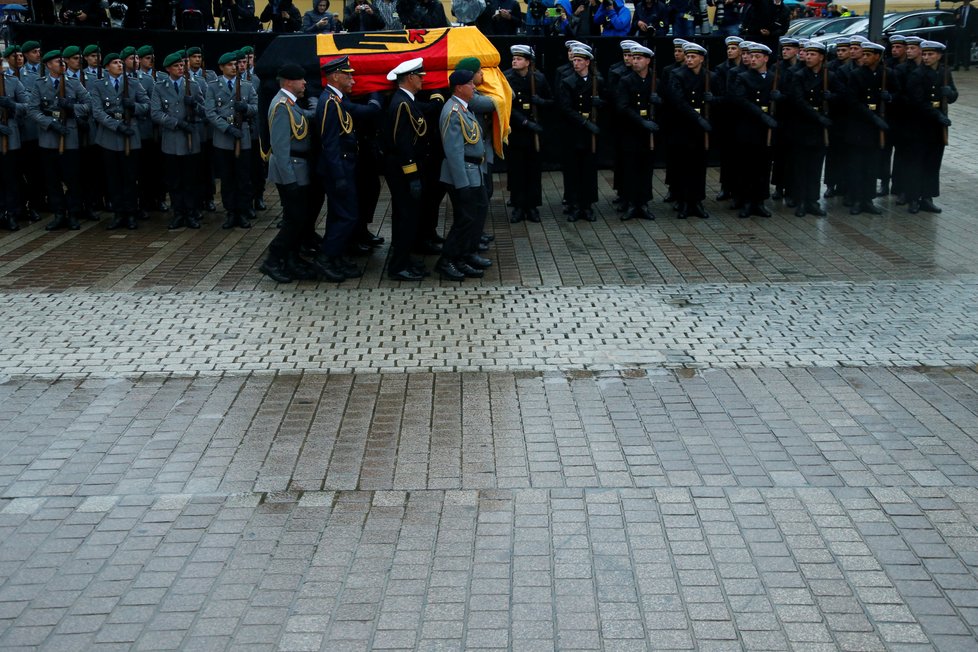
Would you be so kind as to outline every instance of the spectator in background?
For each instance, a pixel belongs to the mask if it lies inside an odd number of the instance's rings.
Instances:
[[[580,20],[573,12],[571,7],[570,0],[557,0],[555,8],[558,14],[550,24],[548,34],[557,36],[566,37],[576,36],[578,32],[578,28]]]
[[[214,22],[210,0],[179,0],[177,7],[177,28],[184,31],[206,31],[208,26],[213,26]]]
[[[383,24],[381,29],[386,30],[400,30],[404,28],[397,11],[397,4],[396,0],[375,0],[374,5],[374,10],[379,16]]]
[[[515,35],[520,27],[523,23],[523,17],[521,8],[518,0],[496,0],[496,9],[491,18],[492,24],[492,33],[496,35]]]
[[[747,9],[743,16],[741,29],[746,39],[762,42],[775,43],[780,36],[784,35],[790,23],[788,10],[781,0],[748,0]]]
[[[259,19],[262,23],[272,21],[272,33],[293,33],[300,30],[302,22],[302,18],[300,13],[291,0],[271,0],[262,13]]]
[[[442,3],[438,0],[398,0],[397,4],[399,17],[405,28],[414,29],[445,27],[449,25]]]
[[[632,22],[629,33],[633,36],[644,37],[666,37],[669,27],[669,8],[663,0],[640,0],[635,5]]]
[[[347,31],[354,32],[377,31],[385,29],[380,13],[369,0],[353,0],[352,4],[347,5],[345,15],[344,26]]]
[[[694,24],[694,20],[699,10],[698,0],[673,0],[669,3],[669,7],[672,14],[672,36],[675,38],[691,38],[695,34]]]
[[[330,4],[329,0],[316,0],[314,8],[307,12],[303,15],[301,31],[308,34],[329,33],[342,31],[343,27],[337,16],[328,11]]]
[[[596,35],[600,33],[598,26],[593,22],[594,15],[599,7],[599,0],[571,0],[571,6],[573,11],[573,15],[578,19],[575,31],[575,35],[580,36],[585,36]]]
[[[714,22],[720,35],[724,37],[729,36],[739,36],[741,29],[741,23],[743,3],[739,0],[710,0],[710,4],[715,7]]]
[[[230,23],[231,31],[248,32],[253,32],[259,30],[260,24],[255,12],[256,11],[255,0],[225,0],[225,10]],[[154,3],[154,7],[158,4],[159,3]]]
[[[600,33],[605,36],[627,36],[631,25],[631,11],[624,6],[623,0],[602,0],[601,5],[595,13],[593,19],[595,26],[600,29]]]
[[[524,18],[525,33],[528,35],[537,36],[546,35],[550,33],[550,27],[554,20],[554,15],[555,0],[529,0]],[[552,10],[548,16],[548,10]]]
[[[65,0],[62,4],[60,13],[61,21],[64,25],[94,27],[101,27],[105,21],[106,17],[104,9],[101,6],[100,0]]]

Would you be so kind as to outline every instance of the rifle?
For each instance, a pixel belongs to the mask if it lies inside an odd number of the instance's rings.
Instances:
[[[62,73],[60,80],[58,91],[58,98],[60,100],[65,98],[65,88],[67,84],[67,77]],[[66,110],[59,104],[59,119],[63,127],[66,126],[67,119]],[[62,133],[59,137],[59,154],[63,154],[65,149],[65,135]]]
[[[944,96],[943,91],[943,87],[949,86],[949,69],[946,61],[944,62],[942,95],[941,100],[941,110],[946,117],[949,111],[947,97]],[[943,126],[943,142],[944,146],[947,146],[949,141],[949,131],[947,126]]]
[[[529,70],[529,79],[531,98],[531,114],[532,120],[536,123],[538,123],[538,110],[536,105],[533,101],[533,97],[536,95],[535,72],[535,65],[531,59]],[[534,132],[534,147],[536,152],[540,152],[540,139],[538,133]]]
[[[8,153],[9,141],[8,136],[4,135],[0,139],[0,152],[5,155]],[[6,84],[5,79],[6,75],[0,69],[0,96],[6,95]],[[9,118],[8,115],[8,111],[4,109],[0,121],[5,127],[8,123]]]
[[[191,97],[191,91],[190,87],[191,83],[191,78],[189,68],[189,58],[184,58],[185,67],[184,71],[185,91],[185,97]],[[187,121],[191,123],[195,122],[193,112],[190,106],[186,106],[185,109],[187,113]],[[193,142],[192,133],[186,133],[188,153],[192,153],[192,144]],[[186,52],[186,46],[184,50]]]
[[[878,114],[881,119],[885,119],[885,103],[882,98],[882,93],[886,90],[887,72],[887,68],[884,63],[880,62],[882,68],[882,72],[880,88],[880,96],[878,99]],[[880,149],[885,149],[885,133],[881,128],[879,131],[879,143]]]
[[[702,71],[705,76],[704,85],[705,89],[704,93],[710,93],[710,72],[708,64],[708,55],[704,57],[704,61]],[[703,109],[703,116],[708,122],[709,118],[710,108],[708,101],[707,103],[704,98]],[[704,150],[709,151],[709,132],[704,131]]]
[[[590,121],[596,124],[598,119],[597,108],[594,104],[593,98],[597,96],[598,92],[597,73],[594,64],[593,59],[589,59],[589,74],[591,74],[592,84],[592,104],[591,113],[589,117]],[[597,146],[596,135],[592,133],[591,144],[592,153],[596,153]]]
[[[651,63],[652,71],[651,91],[654,96],[657,92],[657,68],[654,59]],[[650,133],[649,138],[650,151],[654,151],[654,133]],[[655,115],[655,105],[650,102],[650,119],[654,119]]]
[[[829,107],[828,102],[825,96],[828,91],[828,70],[823,59],[822,68],[822,80],[823,100],[822,105],[823,115],[827,116]],[[829,132],[827,127],[823,127],[823,138],[824,144],[827,148],[829,144]]]
[[[237,75],[234,102],[235,100],[235,105],[241,101],[241,74]],[[242,122],[242,117],[235,107],[233,121],[234,126],[240,129]],[[234,154],[236,158],[240,158],[241,148],[241,140],[236,138],[235,141]]]
[[[123,68],[123,96],[127,99],[129,96],[129,88],[128,75]],[[124,153],[127,158],[130,154],[130,138],[127,134],[124,138]],[[130,127],[132,115],[129,109],[124,109],[124,124]]]
[[[778,90],[780,72],[781,66],[776,64],[773,85],[773,90]],[[769,101],[769,115],[773,118],[775,114],[776,106],[774,101]],[[770,127],[768,128],[766,146],[770,147],[772,143],[772,135],[773,129]]]

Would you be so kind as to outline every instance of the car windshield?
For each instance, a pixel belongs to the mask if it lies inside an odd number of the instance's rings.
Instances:
[[[816,30],[825,34],[836,34],[842,32],[843,30],[854,22],[858,21],[859,19],[842,18],[837,20],[830,20]]]
[[[789,29],[790,35],[805,36],[811,35],[827,22],[826,20],[813,20],[802,25],[792,33]]]
[[[852,23],[843,30],[841,34],[846,35],[857,34],[869,31],[869,17],[862,17]],[[888,14],[883,16],[883,30],[891,25],[903,15],[900,14]]]

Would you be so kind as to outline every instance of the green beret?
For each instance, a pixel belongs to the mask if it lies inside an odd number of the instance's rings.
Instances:
[[[22,47],[22,52],[28,52],[35,49],[40,49],[41,45],[40,42],[33,40],[29,40],[24,43]]]
[[[222,66],[230,63],[235,63],[239,57],[237,52],[229,52],[224,54],[220,57],[217,64]]]
[[[240,49],[240,52],[246,55],[249,55],[254,54],[254,50],[253,46],[247,45]]]
[[[186,55],[187,57],[199,54],[202,54],[202,50],[199,46],[194,46],[186,49]]]
[[[186,59],[188,56],[186,50],[181,49],[177,51],[173,54],[177,54],[179,55],[181,59]]]
[[[182,62],[184,57],[182,52],[174,52],[169,55],[164,59],[163,64],[163,68],[167,68],[175,64]]]
[[[121,54],[113,52],[106,54],[103,57],[102,63],[103,67],[107,67],[109,63],[115,60],[122,60],[123,58]]]
[[[246,59],[248,55],[242,50],[237,50],[230,53],[230,54],[234,55],[236,61],[237,60],[242,60]]]
[[[128,58],[136,54],[136,49],[132,46],[127,46],[120,51],[120,56],[124,59]]]
[[[53,50],[44,54],[41,58],[42,63],[46,63],[54,59],[60,58],[63,56],[61,50]]]
[[[481,63],[477,57],[467,57],[460,60],[456,66],[455,70],[467,70],[475,73],[482,69]]]
[[[153,46],[149,45],[145,45],[140,47],[136,50],[136,54],[140,57],[144,57],[149,56],[154,54]]]
[[[99,45],[95,44],[91,44],[86,46],[83,51],[83,55],[87,57],[87,56],[101,52]]]
[[[9,57],[16,53],[23,52],[20,46],[16,44],[12,44],[3,50],[2,56],[5,58]]]
[[[77,46],[72,45],[64,48],[60,55],[65,58],[69,58],[81,54],[81,49]]]

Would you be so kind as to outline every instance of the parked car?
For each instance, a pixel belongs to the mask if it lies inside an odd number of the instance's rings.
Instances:
[[[955,29],[953,12],[941,10],[923,10],[884,14],[882,29],[883,40],[886,41],[889,35],[896,34],[907,36],[914,35],[929,40],[936,40],[946,44],[952,43]],[[869,27],[869,17],[858,17],[841,31],[834,34],[813,34],[812,40],[819,41],[828,41],[840,36],[862,35],[868,37]]]
[[[861,17],[839,17],[829,19],[818,27],[807,36],[812,40],[827,40],[839,35],[842,31],[861,19]],[[827,37],[825,38],[817,38],[819,37]]]
[[[831,20],[830,18],[803,18],[792,21],[786,33],[787,36],[803,37],[807,37],[814,33],[818,28]]]

